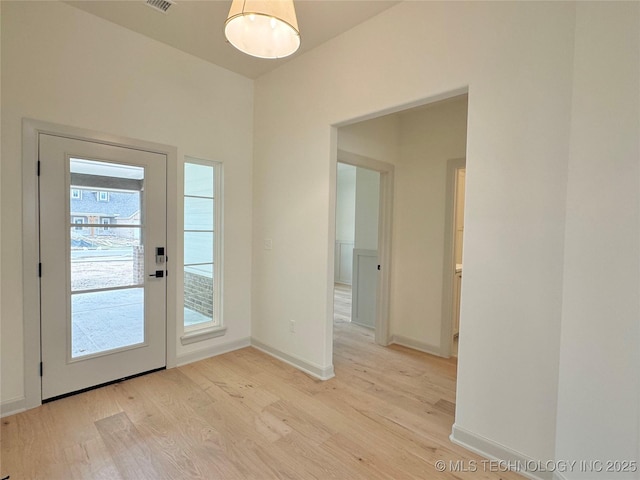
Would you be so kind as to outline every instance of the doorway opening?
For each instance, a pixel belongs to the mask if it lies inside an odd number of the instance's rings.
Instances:
[[[377,293],[378,253],[380,184],[380,173],[374,170],[338,162],[337,170],[336,209],[336,225],[334,305],[334,323],[352,323],[375,332]]]
[[[361,382],[367,372],[375,372],[377,381],[384,382],[385,375],[396,378],[391,372],[400,371],[408,375],[406,367],[411,361],[441,371],[447,387],[441,391],[425,391],[424,386],[410,380],[400,386],[391,381],[390,390],[406,389],[413,395],[433,396],[434,408],[442,407],[449,427],[454,424],[457,368],[458,340],[464,332],[464,320],[461,328],[458,320],[461,294],[464,195],[468,97],[466,93],[457,93],[416,107],[341,126],[337,130],[336,224],[333,350],[336,375],[342,371]],[[356,309],[355,281],[357,234],[351,246],[344,234],[345,188],[343,176],[355,173],[343,164],[374,169],[380,173],[377,261],[375,273],[376,293],[373,331],[356,323],[348,315]],[[349,273],[352,285],[352,304],[349,303]]]
[[[386,299],[384,310],[375,312],[375,344],[384,345],[395,344],[445,358],[457,353],[457,340],[460,336],[459,315],[462,255],[464,195],[449,206],[450,188],[455,192],[456,180],[462,186],[466,178],[465,162],[468,95],[458,93],[450,97],[389,114],[340,126],[337,131],[336,220],[335,273],[334,320],[345,320],[349,309],[348,300],[348,274],[355,275],[356,261],[348,256],[351,247],[342,234],[341,204],[344,200],[342,172],[349,170],[347,165],[370,166],[343,159],[348,158],[364,159],[386,165],[394,182],[390,199],[380,198],[380,238],[384,237],[379,254],[381,269],[377,271],[377,300]],[[449,162],[453,159],[460,168],[453,171],[453,187],[449,186]],[[389,223],[382,222],[384,208],[388,210]],[[385,174],[379,170],[382,186]],[[351,251],[357,251],[356,240]],[[393,226],[389,219],[393,212]],[[377,331],[381,325],[385,331]],[[356,309],[352,301],[351,310]]]
[[[391,222],[393,195],[393,165],[388,163],[345,151],[339,150],[336,178],[336,217],[333,302],[332,331],[337,326],[352,325],[364,329],[376,344],[385,345],[389,344],[388,321],[391,235]]]
[[[443,285],[451,284],[452,297],[450,322],[451,326],[450,332],[446,327],[449,323],[446,316],[448,309],[443,307],[443,334],[447,336],[443,340],[443,345],[449,338],[450,346],[450,356],[458,357],[460,330],[460,308],[463,262],[464,212],[465,198],[466,164],[465,159],[456,159],[448,162],[447,216],[447,221],[450,226],[446,229],[451,237],[445,240],[445,245],[451,244],[452,251],[449,259],[445,253],[445,260]]]

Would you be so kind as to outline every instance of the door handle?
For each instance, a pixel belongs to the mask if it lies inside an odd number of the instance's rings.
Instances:
[[[155,273],[149,275],[149,277],[162,278],[164,277],[164,270],[156,270]]]

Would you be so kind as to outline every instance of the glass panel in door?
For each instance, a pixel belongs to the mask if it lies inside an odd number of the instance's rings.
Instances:
[[[144,197],[144,168],[140,167],[70,157],[69,250],[70,257],[71,359],[94,355],[145,343],[144,291],[144,222],[141,214]]]

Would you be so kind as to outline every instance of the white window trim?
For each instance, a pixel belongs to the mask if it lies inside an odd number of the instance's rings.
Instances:
[[[103,191],[99,191],[98,194],[98,201],[103,202],[108,202],[109,200],[109,192]],[[103,197],[104,195],[104,199]]]
[[[82,190],[80,189],[71,189],[71,198],[74,199],[82,199]]]
[[[182,345],[187,345],[198,342],[206,340],[223,336],[226,334],[227,326],[219,326],[215,327],[204,328],[200,327],[194,330],[188,330],[187,331],[185,327],[185,332],[180,338]]]
[[[180,316],[183,333],[180,337],[181,345],[187,345],[225,335],[227,329],[224,319],[223,311],[224,269],[223,265],[224,237],[224,197],[223,162],[185,156],[182,163],[182,181],[179,187],[182,206],[181,210],[182,222],[180,276],[181,282],[180,297],[181,301]],[[214,320],[190,326],[184,326],[184,197],[184,166],[188,163],[214,167],[215,172],[214,185],[214,260],[213,267],[214,297],[213,301],[214,307]],[[219,321],[214,323],[215,319]]]

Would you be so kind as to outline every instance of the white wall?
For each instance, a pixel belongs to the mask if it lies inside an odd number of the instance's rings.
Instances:
[[[178,356],[192,354],[200,348],[216,349],[226,343],[246,340],[250,335],[251,220],[252,210],[251,182],[253,86],[252,81],[59,2],[2,2],[2,293],[2,403],[18,405],[23,395],[23,334],[22,297],[22,272],[21,153],[21,120],[25,117],[177,146],[179,160],[188,155],[225,162],[225,281],[224,302],[227,333],[224,337],[178,348]]]
[[[356,170],[355,224],[355,249],[362,249],[377,250],[378,246],[378,231],[379,209],[380,187],[380,173],[378,172],[359,167]]]
[[[337,145],[330,126],[463,87],[469,86],[467,169],[468,182],[465,242],[465,273],[461,323],[467,340],[461,339],[456,424],[461,429],[534,458],[553,458],[555,450],[556,410],[561,303],[566,161],[568,155],[573,47],[574,5],[563,3],[514,2],[510,3],[404,2],[255,81],[253,305],[252,336],[275,350],[324,370],[332,366],[331,294],[333,271],[335,153]],[[274,250],[264,252],[261,238],[274,238]],[[288,332],[288,321],[294,317],[298,322],[295,335]]]
[[[353,277],[353,251],[355,238],[356,196],[356,167],[345,164],[337,164],[336,197],[336,247],[334,277],[336,282],[351,285]]]
[[[338,164],[337,178],[336,219],[336,240],[344,242],[354,242],[355,236],[355,219],[356,197],[356,167],[345,164]]]
[[[391,314],[391,334],[410,339],[433,351],[440,352],[445,241],[445,219],[447,160],[465,158],[466,152],[467,98],[463,97],[437,104],[433,107],[400,115],[400,159],[396,166],[396,184],[394,204],[393,252]]]
[[[399,153],[398,143],[399,139],[399,117],[395,115],[387,115],[362,122],[358,122],[340,127],[338,133],[338,149],[388,163],[395,164],[397,161]]]
[[[638,420],[640,412],[639,361],[639,340],[640,238],[640,145],[640,4],[634,2],[612,8],[608,4],[580,3],[577,8],[569,179],[567,195],[564,283],[556,457],[566,459],[638,461]],[[582,472],[578,471],[565,474],[566,478],[612,479],[623,478],[640,478],[640,473]]]
[[[2,405],[3,393],[2,380],[2,366],[3,360],[2,352],[4,343],[2,341],[3,336],[4,338],[2,316],[2,295],[3,285],[1,280],[0,282],[0,405]],[[1,193],[0,195],[0,278],[2,271],[2,223],[1,219],[2,205],[3,203]],[[0,2],[0,53],[2,50],[2,30],[1,21],[2,15],[1,11],[2,7],[2,2]],[[1,99],[2,85],[2,72],[1,53],[0,55],[0,97]],[[2,185],[2,150],[0,147],[0,185]],[[2,123],[0,120],[0,139],[2,139]],[[17,398],[14,391],[12,395]]]

